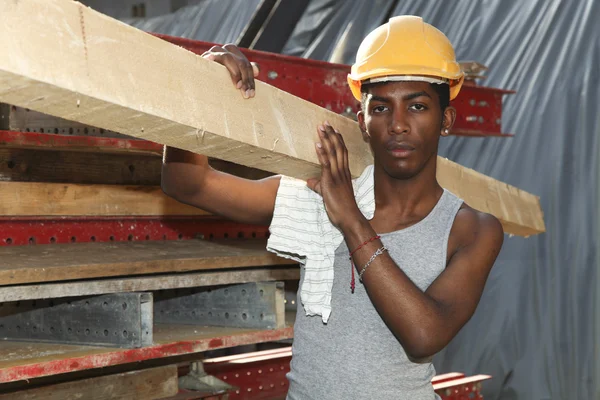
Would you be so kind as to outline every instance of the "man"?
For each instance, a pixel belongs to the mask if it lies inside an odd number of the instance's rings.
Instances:
[[[320,177],[304,183],[278,176],[252,182],[210,169],[206,157],[166,147],[163,168],[163,190],[178,200],[243,223],[271,225],[270,249],[306,262],[301,274],[302,307],[298,307],[288,399],[435,399],[430,381],[435,373],[430,358],[450,342],[475,311],[489,273],[503,243],[503,230],[497,218],[475,211],[438,184],[436,177],[438,139],[451,131],[457,112],[447,104],[458,94],[463,78],[449,40],[439,31],[416,16],[395,17],[368,35],[360,46],[349,80],[350,88],[363,105],[357,116],[365,140],[372,150],[374,162],[353,185],[348,166],[348,156],[342,135],[327,123],[318,127],[319,140],[314,147],[323,170]],[[214,48],[203,56],[225,65],[245,97],[254,97],[252,66],[234,46]],[[324,269],[332,274],[318,275]]]

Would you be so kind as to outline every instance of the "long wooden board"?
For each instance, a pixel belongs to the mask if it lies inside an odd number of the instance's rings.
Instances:
[[[0,181],[51,182],[89,184],[128,185],[160,185],[161,169],[161,160],[159,156],[138,154],[116,154],[73,151],[60,151],[8,148],[0,146]]]
[[[183,216],[200,215],[210,214],[198,208],[183,204],[164,194],[158,186],[129,185],[71,184],[27,182],[0,182],[0,216],[144,216],[179,215]]]
[[[245,100],[233,86],[225,68],[118,21],[96,12],[78,3],[65,0],[23,0],[16,2],[1,2],[0,7],[4,26],[0,34],[0,46],[6,55],[0,61],[0,101],[132,136],[180,148],[267,171],[303,178],[319,175],[319,168],[313,144],[317,125],[327,119],[343,133],[350,153],[350,167],[353,175],[357,175],[373,160],[355,122],[260,82],[254,99]],[[538,198],[495,180],[483,180],[481,176],[458,165],[439,160],[439,180],[443,187],[451,186],[456,194],[474,207],[493,214],[501,220],[507,232],[525,236],[545,231],[545,226]],[[35,15],[36,29],[22,29],[23,21],[30,20]],[[461,180],[468,176],[472,184],[463,186]]]
[[[91,184],[126,185],[160,185],[162,160],[159,156],[133,153],[127,155],[124,150],[119,154],[94,152],[22,149],[0,147],[0,181],[50,182]],[[264,171],[242,166],[216,159],[210,159],[210,165],[215,169],[248,179],[261,179],[273,174]]]
[[[280,258],[265,250],[266,244],[261,240],[236,240],[217,242],[198,240],[185,240],[183,241],[159,241],[116,243],[92,243],[41,245],[24,247],[18,246],[0,248],[0,286],[42,282],[50,282],[131,275],[139,275],[253,267],[295,264],[292,261]]]
[[[157,400],[176,395],[178,391],[178,377],[176,365],[166,366],[97,377],[45,386],[33,389],[0,395],[0,400],[74,400],[78,399],[93,400],[116,400],[120,399],[135,400]]]

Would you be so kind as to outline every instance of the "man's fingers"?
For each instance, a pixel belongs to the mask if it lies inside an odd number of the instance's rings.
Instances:
[[[254,93],[253,92],[255,88],[254,79],[254,72],[252,66],[246,57],[241,51],[238,47],[232,44],[225,44],[224,49],[228,51],[233,55],[242,76],[241,78],[242,84],[240,89],[243,91],[243,94],[245,98],[253,97]]]
[[[332,172],[332,176],[335,180],[334,174],[337,174],[338,167],[337,162],[337,158],[336,151],[332,142],[331,143],[330,134],[328,131],[332,127],[326,125],[322,125],[318,127],[320,142],[322,146],[321,151],[323,157],[327,159],[327,162]],[[317,153],[319,154],[319,150]]]
[[[253,71],[253,75],[255,78],[259,75],[260,71],[260,68],[258,64],[254,62],[251,62],[251,64]]]
[[[208,51],[202,54],[202,57],[219,63],[225,66],[229,72],[233,83],[240,90],[243,97],[246,98],[253,97],[255,93],[255,86],[254,77],[259,71],[250,63],[246,57],[237,46],[231,44],[227,44],[222,47],[218,46],[214,46]]]
[[[241,88],[242,83],[242,74],[239,67],[232,54],[222,48],[217,46],[213,46],[210,50],[202,55],[203,57],[214,61],[225,66],[230,74],[231,79],[233,83],[237,88]]]
[[[311,178],[307,180],[307,185],[310,189],[314,191],[320,195],[322,195],[321,190],[321,188],[320,179],[316,178]]]
[[[332,132],[330,134],[331,141],[333,145],[336,150],[336,154],[337,164],[339,168],[339,173],[346,177],[347,177],[346,171],[347,169],[347,152],[345,144],[341,135],[337,130],[331,128]]]
[[[343,136],[340,132],[336,130],[338,137],[342,147],[343,147],[343,168],[346,174],[346,178],[350,180],[352,180],[351,175],[349,168],[349,163],[348,152]]]
[[[209,52],[205,52],[202,56],[202,57],[212,61],[214,61],[215,57],[215,54]]]

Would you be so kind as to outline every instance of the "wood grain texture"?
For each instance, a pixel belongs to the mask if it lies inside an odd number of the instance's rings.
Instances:
[[[123,149],[118,153],[82,151],[46,150],[0,147],[0,181],[58,183],[96,184],[115,185],[146,185],[159,186],[161,182],[162,158],[157,154],[142,154],[138,152],[127,153],[127,149]],[[273,174],[267,172],[215,159],[211,159],[209,164],[215,169],[248,179],[261,179]]]
[[[0,216],[154,216],[169,215],[173,216],[210,215],[205,210],[183,204],[164,194],[158,186],[127,185],[73,184],[28,182],[0,182]]]
[[[162,161],[159,156],[132,154],[114,154],[72,151],[62,151],[0,148],[0,181],[63,183],[122,185],[160,185]]]
[[[261,82],[257,82],[256,98],[244,100],[233,86],[224,67],[92,10],[78,3],[61,0],[22,0],[18,2],[3,2],[0,6],[4,27],[0,36],[0,45],[7,56],[0,59],[0,101],[132,136],[137,137],[271,172],[303,178],[317,176],[320,170],[314,148],[317,125],[327,119],[343,133],[350,155],[350,169],[354,176],[359,175],[372,158],[355,122],[305,101]],[[527,236],[545,231],[542,211],[537,197],[497,181],[480,179],[482,175],[466,172],[460,165],[440,161],[439,179],[443,187],[452,186],[454,193],[479,210],[492,213],[501,220],[507,233]],[[22,30],[22,22],[33,15],[37,16],[35,30]],[[460,180],[468,175],[473,184],[466,190]]]
[[[159,290],[245,283],[253,282],[298,280],[300,276],[300,268],[295,266],[290,268],[279,267],[259,268],[246,268],[224,271],[205,271],[194,273],[180,273],[165,275],[153,276],[126,277],[115,279],[84,280],[77,282],[71,282],[45,283],[29,285],[0,286],[0,302],[18,301],[79,296],[98,295],[102,294]],[[282,297],[281,302],[282,308],[284,304]]]
[[[173,365],[97,377],[50,385],[22,391],[0,395],[0,400],[116,400],[120,399],[135,400],[153,400],[160,399],[177,394],[178,390],[178,383],[177,366]]]
[[[49,282],[119,276],[183,272],[295,264],[292,261],[280,258],[265,250],[266,244],[263,240],[236,240],[217,242],[198,240],[187,240],[183,241],[155,241],[143,242],[61,244],[26,246],[0,247],[0,286],[30,283]]]

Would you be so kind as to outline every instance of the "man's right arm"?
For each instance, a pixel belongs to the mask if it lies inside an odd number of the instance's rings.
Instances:
[[[281,176],[275,176],[256,181],[240,178],[214,169],[210,167],[206,156],[166,146],[164,150],[162,169],[161,187],[166,194],[183,203],[188,204],[241,223],[269,225],[272,220],[275,202]],[[239,89],[243,97],[248,99],[254,97],[255,91],[254,77],[258,74],[258,69],[250,63],[243,53],[235,45],[226,45],[222,47],[215,46],[201,56],[224,65],[228,69],[234,86]]]
[[[275,201],[281,176],[274,176],[259,180],[249,180],[218,171],[210,167],[206,156],[193,153],[187,151],[165,146],[163,158],[161,187],[166,194],[183,203],[188,204],[241,223],[264,225],[269,225],[273,216]]]

